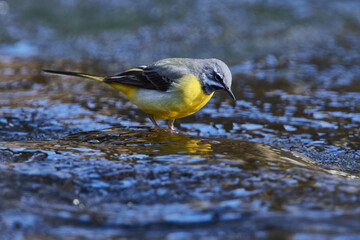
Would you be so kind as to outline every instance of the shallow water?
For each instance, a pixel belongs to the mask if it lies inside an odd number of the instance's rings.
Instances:
[[[152,238],[169,238],[180,235],[180,239],[212,236],[229,238],[241,235],[249,237],[263,236],[270,237],[286,230],[283,236],[302,233],[314,234],[320,231],[327,231],[329,235],[337,233],[339,221],[346,223],[351,218],[358,218],[358,198],[355,194],[360,184],[358,177],[344,172],[324,169],[315,165],[313,161],[299,154],[277,149],[263,144],[231,140],[192,137],[188,135],[158,132],[142,127],[131,128],[115,128],[79,133],[55,140],[45,141],[21,141],[3,142],[1,151],[2,191],[1,198],[7,200],[1,211],[3,223],[14,237],[19,231],[25,231],[30,237],[39,233],[50,236],[93,238],[100,231],[102,237],[114,237],[118,236]],[[357,233],[357,223],[352,230]]]
[[[257,239],[332,239],[360,237],[359,189],[360,59],[359,3],[351,1],[267,1],[241,2],[226,1],[214,11],[209,4],[199,1],[166,4],[161,1],[145,1],[140,6],[127,1],[106,3],[95,1],[85,4],[75,1],[57,1],[58,9],[43,1],[37,0],[38,5],[25,1],[15,0],[11,2],[0,1],[0,16],[2,23],[0,43],[0,202],[0,231],[4,239],[92,239],[96,238],[115,239],[226,239],[250,238]],[[90,80],[42,74],[41,69],[50,68],[104,74],[120,72],[130,66],[144,64],[160,58],[174,56],[217,57],[227,61],[233,74],[233,90],[238,100],[234,103],[225,92],[217,92],[209,103],[194,115],[174,122],[180,134],[154,130],[146,116],[114,89]],[[70,25],[63,18],[64,14],[77,24]],[[70,7],[77,17],[72,17],[65,12]],[[118,10],[131,9],[120,16]],[[138,53],[139,46],[149,50]],[[189,17],[200,12],[196,19]],[[90,13],[92,20],[86,20]]]

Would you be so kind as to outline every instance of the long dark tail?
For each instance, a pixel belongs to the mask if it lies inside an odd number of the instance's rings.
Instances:
[[[84,73],[74,72],[68,71],[50,70],[45,70],[44,68],[43,72],[54,74],[67,75],[71,76],[87,78],[95,80],[102,82],[104,81],[105,77],[98,76],[90,74]]]

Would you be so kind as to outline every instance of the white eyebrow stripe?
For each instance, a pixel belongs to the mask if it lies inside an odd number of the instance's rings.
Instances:
[[[220,70],[218,67],[218,66],[215,65],[214,69],[215,73],[219,75],[223,80],[224,77],[224,73],[221,71]]]

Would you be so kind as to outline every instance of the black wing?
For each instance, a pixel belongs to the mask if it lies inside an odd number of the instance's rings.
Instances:
[[[173,81],[170,79],[161,75],[150,67],[146,66],[142,66],[140,67],[134,68],[122,73],[110,77],[106,77],[104,81],[106,83],[115,83],[124,84],[128,85],[135,86],[142,88],[157,90],[164,91],[168,90],[170,86]]]

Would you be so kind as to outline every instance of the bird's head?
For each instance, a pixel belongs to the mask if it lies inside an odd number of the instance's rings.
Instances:
[[[202,85],[203,89],[206,94],[210,94],[216,90],[225,90],[235,101],[236,99],[231,89],[232,79],[232,75],[227,65],[223,62],[217,59],[207,59],[203,61],[203,70],[200,76],[201,82],[202,80]]]

